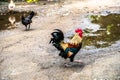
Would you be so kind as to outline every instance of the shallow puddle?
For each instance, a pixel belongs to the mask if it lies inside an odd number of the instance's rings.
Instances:
[[[89,25],[89,28],[87,28],[84,30],[85,36],[83,40],[84,46],[85,47],[90,47],[90,45],[93,49],[93,47],[96,48],[102,48],[110,46],[116,42],[116,41],[120,40],[120,14],[110,14],[105,16],[99,15],[89,15],[88,17],[91,22],[95,25],[97,26],[93,28],[92,26],[90,27]]]
[[[4,13],[0,13],[0,31],[3,30],[11,29],[15,28],[15,23],[19,22],[21,20],[21,16],[24,15],[25,16],[30,15],[28,14],[32,11],[24,11],[22,12],[14,12]]]

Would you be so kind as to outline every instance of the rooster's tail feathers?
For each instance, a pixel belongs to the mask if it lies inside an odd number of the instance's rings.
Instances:
[[[52,43],[50,42],[54,43],[58,43],[59,44],[63,39],[64,41],[64,35],[62,31],[58,29],[54,29],[57,30],[51,33],[52,37],[49,43]]]
[[[53,29],[55,30],[63,34],[63,32],[59,29]]]
[[[62,41],[64,38],[64,36],[63,31],[62,31],[59,29],[53,29],[59,32],[58,33],[60,34]]]
[[[63,32],[59,29],[55,29],[53,30],[57,30],[56,31],[52,33],[52,35],[60,39],[60,40],[64,40],[64,36]]]

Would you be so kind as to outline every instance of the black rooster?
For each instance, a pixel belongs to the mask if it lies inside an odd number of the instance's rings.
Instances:
[[[22,24],[25,25],[27,31],[28,30],[30,29],[30,24],[32,23],[32,19],[35,13],[33,11],[29,14],[30,15],[25,18],[23,15],[21,19],[22,20]],[[29,25],[28,29],[27,26],[27,25]]]
[[[60,51],[59,56],[63,57],[65,59],[69,58],[71,63],[72,62],[74,61],[75,54],[76,55],[81,48],[82,46],[82,30],[80,29],[76,29],[75,32],[76,32],[72,39],[71,39],[69,43],[66,43],[62,40],[64,40],[64,35],[62,31],[58,29],[54,29],[57,30],[51,33],[52,37],[50,41],[50,43],[52,43],[54,47],[58,49]],[[76,62],[82,62],[80,60],[76,60]]]

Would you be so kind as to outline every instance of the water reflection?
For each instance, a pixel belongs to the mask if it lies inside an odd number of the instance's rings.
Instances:
[[[120,30],[119,32],[120,28],[120,14],[111,14],[106,16],[94,15],[90,15],[89,17],[92,23],[94,23],[100,25],[100,29],[95,32],[93,32],[89,30],[90,28],[89,29],[84,31],[86,34],[89,34],[85,36],[83,41],[84,43],[84,47],[89,46],[93,46],[97,48],[101,48],[110,46],[111,44],[116,43],[114,42],[120,40]],[[94,35],[89,35],[92,34]]]
[[[15,28],[15,23],[16,19],[14,15],[10,15],[8,19],[10,23],[10,26],[7,28],[11,29],[9,28]]]
[[[0,31],[3,30],[12,29],[16,28],[16,27],[15,23],[19,22],[21,19],[21,17],[24,13],[24,15],[28,15],[30,12],[31,11],[26,11],[28,12],[24,11],[22,12],[14,12],[12,13],[10,12],[2,14],[4,13],[0,13]]]

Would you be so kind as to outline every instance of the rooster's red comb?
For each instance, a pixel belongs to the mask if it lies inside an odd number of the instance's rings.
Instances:
[[[78,28],[74,31],[77,33],[81,33],[80,32],[82,33],[82,29]]]
[[[78,28],[74,31],[79,34],[80,37],[82,37],[82,33],[83,33],[82,29]]]

